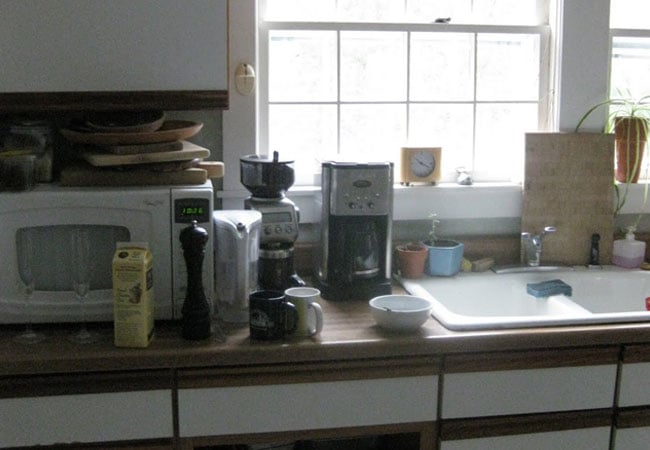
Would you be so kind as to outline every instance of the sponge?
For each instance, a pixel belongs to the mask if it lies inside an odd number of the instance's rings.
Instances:
[[[527,283],[527,293],[537,298],[547,297],[554,295],[559,295],[572,296],[572,287],[561,280],[557,279],[550,280],[536,283]]]

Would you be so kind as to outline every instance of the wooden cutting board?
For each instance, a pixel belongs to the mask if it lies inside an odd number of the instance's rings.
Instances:
[[[177,151],[183,149],[183,141],[177,141],[167,142],[161,143],[139,144],[107,145],[105,146],[97,146],[97,150],[104,153],[111,153],[121,155],[131,154],[154,153],[173,151]]]
[[[526,142],[525,178],[522,208],[521,227],[522,231],[539,234],[545,226],[555,226],[558,230],[545,238],[542,256],[542,264],[586,265],[589,261],[592,234],[600,234],[600,264],[610,264],[613,245],[614,225],[614,190],[612,186],[614,170],[614,134],[592,133],[526,133]]]
[[[203,159],[207,158],[211,155],[209,150],[187,141],[182,141],[183,147],[179,150],[149,153],[131,154],[112,154],[92,152],[86,152],[82,153],[82,157],[90,164],[97,167],[118,166],[176,161],[186,161],[198,158]]]
[[[135,170],[121,170],[105,168],[99,168],[86,164],[66,166],[61,172],[61,185],[66,186],[138,186],[161,185],[188,185],[201,184],[207,181],[209,175],[205,169],[196,168],[167,172],[133,169]]]

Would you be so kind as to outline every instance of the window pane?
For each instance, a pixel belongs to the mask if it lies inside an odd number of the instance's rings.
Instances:
[[[266,10],[262,12],[263,20],[272,21],[323,21],[346,22],[385,22],[394,23],[407,22],[428,23],[433,22],[438,18],[450,18],[453,24],[474,24],[533,25],[539,23],[537,6],[538,0],[266,0]]]
[[[411,17],[425,18],[429,20],[421,20],[431,22],[438,18],[451,18],[451,23],[496,24],[535,24],[539,23],[537,16],[537,0],[408,0],[408,9]]]
[[[537,2],[540,0],[473,0],[473,14],[477,23],[494,24],[535,24],[539,23],[537,16]]]
[[[513,174],[523,174],[523,168],[525,141],[525,133],[538,130],[538,109],[536,104],[478,104],[476,118],[476,149],[474,170],[484,179],[503,180],[510,180]]]
[[[650,24],[647,19],[650,14],[650,2],[647,0],[611,0],[610,7],[610,26],[613,28],[623,28],[650,29]]]
[[[537,100],[539,96],[539,70],[540,66],[539,53],[539,35],[531,35],[479,34],[477,46],[477,99],[486,101],[499,100]]]
[[[297,31],[279,30],[269,32],[269,100],[273,102],[278,101],[336,101],[337,54],[336,31]]]
[[[341,101],[406,101],[406,33],[400,32],[341,32]]]
[[[320,161],[334,158],[337,145],[336,139],[337,133],[337,119],[336,106],[330,105],[270,105],[269,110],[269,154],[273,151],[278,151],[283,159],[295,159],[296,185],[313,183],[311,176],[320,165]]]
[[[450,18],[452,23],[466,23],[471,16],[471,10],[472,0],[408,0],[408,11],[410,15],[414,20],[426,23],[430,23],[439,18]]]
[[[472,148],[473,144],[472,134],[468,130],[473,130],[473,104],[411,104],[409,111],[409,145],[442,147],[441,162],[441,169],[443,173],[443,181],[451,181],[455,173],[455,167],[464,166],[468,169],[472,167]]]
[[[336,8],[336,0],[266,0],[266,11],[262,11],[263,20],[276,21],[322,21],[334,19]]]
[[[474,35],[469,33],[418,33],[411,34],[411,45],[410,100],[414,101],[439,100],[445,101],[454,100],[474,100]]]
[[[650,72],[650,38],[631,38],[615,37],[613,41],[611,75],[611,89],[610,96],[613,98],[628,97],[638,99],[650,92],[650,81],[647,76]]]
[[[371,22],[399,22],[403,21],[404,11],[404,2],[393,0],[338,0],[338,17],[340,21]]]
[[[406,106],[402,104],[367,104],[363,105],[341,105],[341,156],[345,159],[359,159],[368,161],[395,160],[398,156],[399,149],[406,142]]]

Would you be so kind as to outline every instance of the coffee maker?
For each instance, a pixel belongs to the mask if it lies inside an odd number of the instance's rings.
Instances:
[[[389,162],[368,163],[325,162],[322,165],[322,193],[321,248],[320,262],[316,276],[316,282],[324,298],[334,300],[367,299],[392,292],[390,271],[391,261],[393,164]]]
[[[292,160],[279,160],[279,154],[275,150],[272,159],[262,155],[252,154],[240,158],[240,182],[253,194],[244,201],[245,209],[259,211],[262,215],[262,221],[258,265],[258,280],[260,289],[279,290],[283,291],[289,287],[304,286],[305,282],[294,272],[294,244],[298,237],[299,227],[299,208],[286,196],[286,192],[293,184],[295,179]]]

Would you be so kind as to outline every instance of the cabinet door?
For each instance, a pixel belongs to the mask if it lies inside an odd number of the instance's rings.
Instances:
[[[51,92],[191,90],[227,90],[227,0],[158,0],[154,2],[125,0],[3,0],[0,4],[0,16],[9,20],[0,20],[0,42],[11,43],[3,46],[3,75],[0,81],[0,92]]]
[[[626,363],[622,365],[619,400],[619,406],[650,405],[650,362],[639,362],[637,363]]]
[[[546,450],[609,450],[610,427],[593,428],[574,430],[567,430],[551,432],[514,435],[490,437],[449,441],[442,441],[440,450],[519,450],[523,449]]]
[[[181,437],[208,436],[333,428],[434,421],[436,417],[438,378],[432,375],[411,377],[307,383],[226,387],[178,389],[179,428]]]
[[[173,437],[172,395],[171,390],[151,390],[143,391],[36,397],[6,398],[0,400],[0,447],[28,446],[80,442],[99,442]]]
[[[612,407],[616,377],[616,365],[603,365],[601,366],[573,367],[453,374],[445,375],[442,414],[444,418],[470,417],[590,409]]]
[[[612,408],[617,374],[618,347],[603,349],[556,349],[539,351],[484,354],[466,357],[448,358],[443,386],[442,418],[474,417]]]
[[[647,449],[650,444],[650,426],[646,427],[618,429],[617,428],[614,447],[615,450],[636,450]]]

